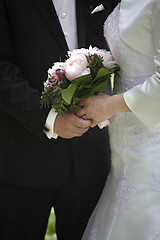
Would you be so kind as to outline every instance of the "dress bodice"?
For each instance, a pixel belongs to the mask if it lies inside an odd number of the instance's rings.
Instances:
[[[136,157],[132,159],[128,157],[133,150],[135,156],[136,156],[143,161],[144,155],[150,152],[157,152],[159,148],[158,144],[156,150],[150,146],[147,148],[147,142],[152,143],[156,142],[157,137],[159,143],[160,137],[156,135],[160,132],[160,124],[151,131],[138,119],[134,113],[130,112],[116,114],[110,120],[111,123],[109,127],[111,150],[112,148],[112,165],[114,165],[114,171],[115,175],[119,175],[123,167],[130,162],[135,161]],[[119,32],[119,4],[107,19],[104,25],[104,35],[107,41],[113,56],[118,63],[120,68],[119,76],[116,77],[114,84],[114,94],[125,92],[137,85],[142,84],[149,76],[153,75],[155,71],[153,63],[153,58],[142,54],[137,52],[127,45],[121,39]],[[117,159],[117,155],[115,155],[115,151],[118,156],[125,152],[124,156],[121,160]],[[142,147],[144,145],[144,152],[142,155]]]
[[[131,88],[136,85],[143,83],[146,78],[146,77],[151,76],[154,72],[155,71],[152,57],[145,56],[138,52],[132,49],[123,42],[120,37],[119,30],[119,5],[118,5],[107,19],[104,25],[104,35],[109,46],[113,56],[116,60],[118,63],[120,67],[120,77],[121,78],[116,81],[116,86],[114,86],[120,90],[115,91],[123,92]],[[144,73],[145,71],[145,75],[144,77]]]

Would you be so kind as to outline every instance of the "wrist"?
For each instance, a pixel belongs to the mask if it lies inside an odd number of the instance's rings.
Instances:
[[[111,96],[112,100],[112,105],[114,114],[116,114],[122,112],[128,112],[132,111],[130,110],[125,102],[124,98],[123,93],[122,94],[118,94]]]

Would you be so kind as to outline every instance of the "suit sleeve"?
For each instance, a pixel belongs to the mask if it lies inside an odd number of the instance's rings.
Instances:
[[[153,127],[159,123],[160,123],[160,24],[159,26],[160,20],[160,5],[156,4],[159,5],[155,7],[155,11],[154,12],[152,21],[153,31],[153,35],[155,50],[154,62],[155,68],[156,69],[155,74],[147,79],[146,80],[142,85],[139,85],[124,93],[124,98],[126,103],[131,110],[144,124],[150,128]]]
[[[49,109],[40,109],[40,94],[38,90],[30,87],[27,80],[22,75],[20,70],[14,61],[14,57],[12,51],[12,46],[11,35],[5,7],[3,0],[0,0],[0,111],[6,114],[15,119],[22,125],[30,131],[34,133],[39,136],[42,136],[46,119],[49,111]]]

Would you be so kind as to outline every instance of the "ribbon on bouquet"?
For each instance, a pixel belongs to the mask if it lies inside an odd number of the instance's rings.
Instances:
[[[106,120],[98,124],[98,126],[101,130],[102,129],[110,124],[110,121],[108,120]]]

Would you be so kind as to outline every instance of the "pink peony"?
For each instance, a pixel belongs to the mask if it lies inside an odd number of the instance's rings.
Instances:
[[[90,69],[86,68],[88,64],[87,59],[85,54],[79,51],[79,53],[77,50],[77,53],[70,56],[66,61],[64,65],[64,69],[66,78],[71,81],[72,81],[79,77],[83,75],[86,75],[90,73]],[[75,49],[74,54],[76,51]]]
[[[105,49],[99,49],[96,47],[92,48],[92,46],[90,46],[89,49],[90,54],[92,55],[97,54],[97,55],[102,57],[103,59],[103,63],[105,67],[108,67],[108,63],[112,61],[113,59],[112,55],[111,55],[110,51],[106,51]]]
[[[89,49],[82,48],[80,49],[75,49],[72,51],[68,51],[68,56],[70,57],[75,56],[80,54],[87,55],[85,56],[89,55]]]
[[[113,60],[113,61],[108,62],[106,65],[106,67],[110,70],[117,67],[118,66],[118,62],[117,62]]]

